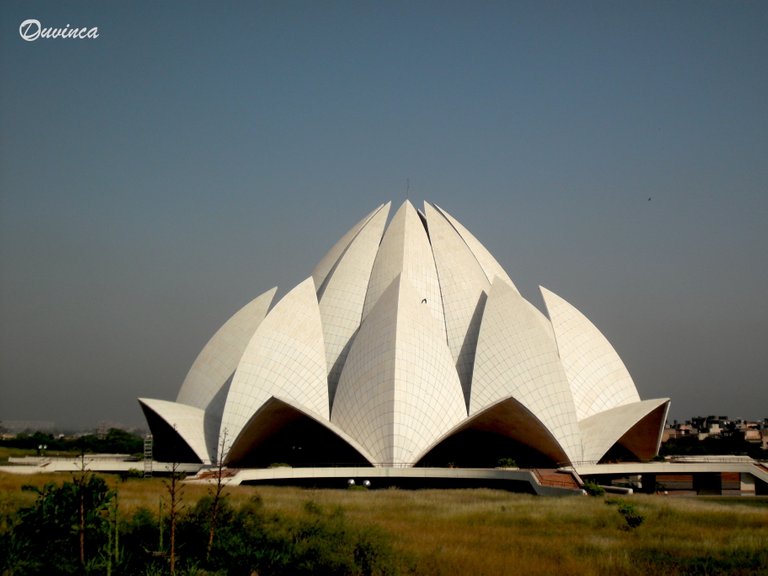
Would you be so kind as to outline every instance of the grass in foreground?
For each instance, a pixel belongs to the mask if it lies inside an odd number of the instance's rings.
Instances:
[[[519,573],[544,574],[645,575],[768,574],[768,498],[675,498],[637,495],[621,498],[645,518],[641,526],[630,530],[611,498],[568,497],[546,498],[489,490],[380,490],[360,491],[262,487],[239,487],[226,490],[232,507],[239,507],[259,495],[267,511],[298,519],[306,510],[307,501],[329,510],[340,508],[351,523],[362,526],[377,526],[390,535],[402,573],[433,575],[452,574],[494,575]],[[107,477],[109,484],[119,491],[121,510],[127,513],[142,507],[157,511],[161,498],[168,498],[161,479],[119,481],[116,477]],[[29,503],[30,493],[20,491],[21,485],[68,481],[70,475],[16,476],[0,474],[0,503],[4,512]],[[208,492],[205,486],[186,485],[183,499],[188,508]]]

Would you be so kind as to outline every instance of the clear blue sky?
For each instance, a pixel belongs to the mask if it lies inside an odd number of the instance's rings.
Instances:
[[[383,201],[403,202],[409,180],[411,201],[431,200],[451,212],[490,249],[528,299],[541,306],[537,285],[547,286],[583,311],[610,339],[631,371],[642,398],[671,396],[673,419],[708,413],[754,418],[768,416],[768,2],[588,2],[180,2],[24,1],[0,4],[0,420],[52,420],[67,426],[91,426],[100,421],[142,424],[136,396],[174,399],[187,370],[211,334],[240,306],[276,284],[283,293],[308,276],[316,261],[355,221]],[[98,40],[21,40],[18,25],[32,17],[46,26],[99,27]]]

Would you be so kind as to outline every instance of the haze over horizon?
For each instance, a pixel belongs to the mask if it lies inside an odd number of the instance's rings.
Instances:
[[[755,2],[542,3],[394,2],[149,2],[5,1],[0,10],[0,169],[0,420],[52,420],[61,426],[88,427],[101,421],[145,425],[136,397],[173,399],[201,347],[238,308],[275,285],[283,295],[307,276],[326,250],[366,213],[387,200],[437,203],[469,229],[502,264],[524,296],[543,309],[537,286],[546,286],[578,308],[604,333],[626,363],[642,398],[671,397],[670,420],[710,414],[749,418],[768,418],[768,258],[768,73],[768,4]],[[23,40],[18,27],[29,18],[45,26],[98,27],[98,38]]]

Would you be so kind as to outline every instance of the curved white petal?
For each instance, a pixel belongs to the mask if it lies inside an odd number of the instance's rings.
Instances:
[[[268,399],[254,414],[244,428],[238,438],[236,443],[232,445],[227,458],[236,462],[247,457],[248,453],[254,450],[259,450],[260,445],[268,441],[275,432],[293,423],[299,415],[303,415],[328,429],[355,450],[371,464],[374,458],[356,440],[330,421],[290,401],[274,396]]]
[[[512,286],[497,276],[491,288],[479,334],[473,379],[470,416],[504,399],[513,397],[541,421],[562,446],[572,461],[581,460],[580,433],[570,389],[554,343],[529,305]]]
[[[329,396],[332,401],[341,371],[352,338],[360,325],[371,272],[381,240],[388,214],[388,204],[368,220],[349,245],[327,278],[324,289],[318,294],[326,352],[326,360],[328,368],[328,380]]]
[[[266,315],[277,289],[273,288],[251,301],[232,316],[211,338],[199,354],[190,369],[178,393],[176,402],[206,409],[234,372],[247,345],[257,328]]]
[[[594,415],[580,422],[580,426],[583,438],[585,462],[597,463],[616,442],[646,417],[655,415],[652,421],[648,421],[649,430],[642,430],[635,442],[644,453],[637,456],[651,457],[658,452],[658,444],[665,421],[669,403],[669,399],[664,398],[636,402],[620,406]]]
[[[471,380],[478,332],[483,309],[490,284],[483,270],[474,255],[449,221],[437,209],[425,203],[425,210],[443,301],[448,346],[454,358],[467,405],[469,404]]]
[[[321,320],[313,281],[311,276],[292,290],[281,299],[262,322],[247,347],[237,368],[227,399],[220,430],[220,438],[226,430],[227,438],[234,442],[244,426],[261,405],[273,395],[279,395],[328,419],[329,412],[325,352]]]
[[[410,282],[426,307],[437,321],[444,334],[444,315],[440,287],[431,246],[422,220],[410,202],[406,200],[397,212],[388,226],[381,243],[370,278],[363,314],[363,318],[371,311],[383,293],[399,275]]]
[[[540,287],[552,323],[561,360],[572,391],[578,419],[582,420],[600,412],[622,405],[640,401],[635,385],[623,362],[605,337],[585,316],[569,303],[549,290]]]
[[[205,411],[197,407],[163,400],[144,398],[139,398],[139,402],[145,410],[150,410],[174,429],[176,433],[192,450],[204,464],[211,464],[211,458],[208,452],[204,431]]]
[[[331,421],[357,440],[372,456],[376,465],[413,465],[427,447],[467,416],[460,385],[449,350],[442,340],[434,318],[422,303],[420,296],[409,283],[398,278],[392,283],[366,318],[353,344],[340,380]]]
[[[425,454],[452,436],[470,430],[488,432],[501,437],[505,437],[532,448],[558,465],[567,465],[573,460],[564,450],[562,444],[555,438],[550,429],[525,406],[514,398],[509,397],[487,406],[472,414],[429,446]]]
[[[314,268],[312,272],[312,276],[317,290],[320,291],[327,277],[357,234],[373,216],[379,212],[385,206],[389,210],[390,202],[381,205],[367,215],[345,233],[323,257]]]
[[[434,205],[440,212],[451,224],[465,242],[475,257],[482,268],[489,282],[492,283],[495,277],[499,277],[518,291],[511,279],[506,272],[482,243],[481,243],[459,222],[439,206]]]

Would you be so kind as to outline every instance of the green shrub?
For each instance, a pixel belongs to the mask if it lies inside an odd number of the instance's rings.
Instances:
[[[638,527],[644,522],[644,516],[638,512],[633,504],[625,502],[621,502],[618,507],[618,512],[625,520],[627,529],[633,529]]]
[[[235,509],[227,500],[221,500],[215,540],[210,556],[206,558],[206,546],[209,533],[212,501],[211,497],[203,497],[193,507],[185,512],[179,523],[177,537],[179,545],[178,553],[182,570],[190,574],[285,574],[300,575],[321,574],[328,575],[371,574],[387,575],[396,573],[397,561],[388,536],[380,530],[358,527],[348,522],[341,508],[326,509],[315,501],[311,500],[304,503],[303,512],[297,519],[273,513],[266,513],[259,497]]]
[[[605,492],[604,488],[595,482],[591,481],[585,481],[583,487],[583,488],[589,496],[604,496]]]
[[[160,549],[161,541],[158,518],[153,512],[146,508],[140,507],[120,524],[120,540],[123,553],[122,571],[127,574],[142,573],[151,574],[153,569],[159,573],[164,567],[165,559]]]
[[[63,482],[60,486],[53,483],[46,484],[41,488],[26,485],[23,490],[35,492],[37,496],[33,505],[19,509],[17,523],[9,536],[13,545],[10,551],[25,569],[17,571],[24,574],[49,574],[102,573],[105,566],[110,527],[108,516],[108,510],[114,495],[102,478],[92,475],[85,475],[72,482]]]
[[[141,479],[144,477],[144,473],[138,469],[134,468],[131,468],[126,471],[121,471],[119,474],[120,479],[124,482],[130,479]]]

